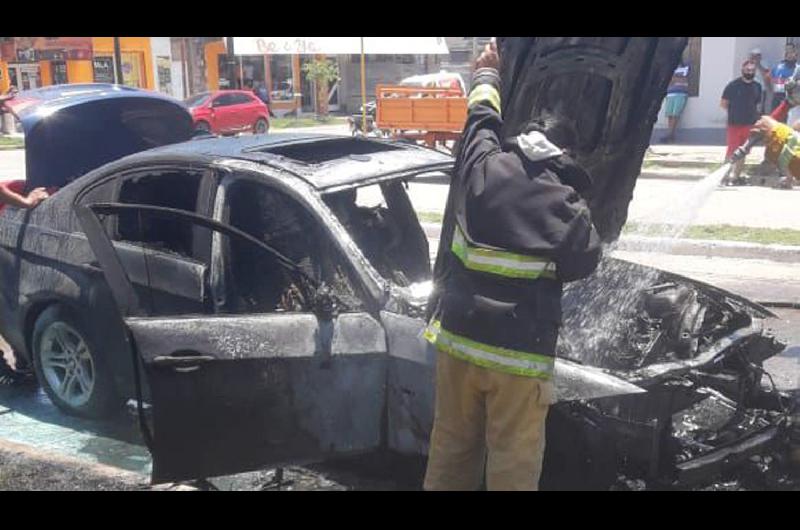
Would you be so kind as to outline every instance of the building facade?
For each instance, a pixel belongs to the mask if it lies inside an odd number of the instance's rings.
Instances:
[[[324,59],[334,62],[338,65],[340,80],[331,86],[328,95],[329,110],[345,113],[357,112],[362,102],[360,65],[360,55],[269,55],[235,56],[232,62],[228,55],[225,38],[208,38],[204,44],[203,65],[207,91],[252,84],[256,85],[263,84],[269,88],[274,113],[279,114],[298,111],[304,113],[314,111],[317,92],[303,73],[303,66],[310,61]],[[443,61],[438,55],[366,55],[366,88],[368,101],[374,99],[376,85],[396,83],[409,76],[439,71]]]
[[[0,92],[4,93],[13,85],[19,90],[26,90],[50,85],[70,83],[115,82],[114,45],[112,37],[5,37],[0,43]],[[173,61],[170,37],[120,37],[120,43],[123,79],[125,85],[159,91],[178,97],[182,96],[181,68]]]

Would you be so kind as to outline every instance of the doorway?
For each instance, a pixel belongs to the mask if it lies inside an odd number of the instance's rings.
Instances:
[[[41,86],[41,78],[38,64],[8,64],[8,70],[10,85],[16,86],[18,90],[23,91],[37,88]]]

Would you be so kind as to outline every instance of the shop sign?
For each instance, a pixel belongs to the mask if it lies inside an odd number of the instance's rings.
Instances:
[[[99,56],[93,59],[94,81],[98,83],[115,83],[113,58],[109,57]]]

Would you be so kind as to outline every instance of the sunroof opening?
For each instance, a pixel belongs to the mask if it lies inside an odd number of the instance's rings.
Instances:
[[[385,143],[369,141],[346,137],[339,139],[335,139],[313,142],[281,145],[260,149],[261,152],[279,155],[306,164],[320,164],[354,155],[367,155],[382,152],[398,150],[402,148]]]

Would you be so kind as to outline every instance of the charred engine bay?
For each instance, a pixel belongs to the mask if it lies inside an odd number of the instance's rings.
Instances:
[[[609,259],[603,261],[595,274],[589,278],[566,286],[563,303],[564,316],[559,356],[581,363],[611,370],[623,376],[647,366],[673,362],[691,361],[706,353],[721,340],[739,330],[753,328],[753,338],[764,337],[767,342],[772,342],[760,332],[758,323],[770,313],[758,306],[715,289],[660,271],[617,260]],[[782,350],[784,345],[775,343],[772,351],[767,355],[759,349],[754,360],[759,361]]]
[[[548,439],[570,440],[568,447],[548,447],[542,487],[572,490],[574,482],[567,477],[587,464],[593,471],[591,489],[697,488],[726,489],[793,489],[797,487],[788,474],[792,432],[797,432],[796,397],[776,391],[770,375],[761,368],[764,360],[784,350],[784,345],[761,330],[761,321],[769,314],[765,309],[728,293],[667,273],[616,260],[605,260],[592,278],[567,286],[564,299],[564,324],[558,355],[580,363],[603,368],[646,389],[647,393],[554,405],[548,423]],[[569,462],[569,455],[578,455],[577,463]],[[551,471],[560,467],[560,477]]]

